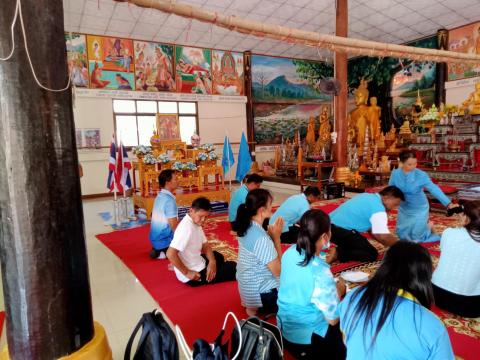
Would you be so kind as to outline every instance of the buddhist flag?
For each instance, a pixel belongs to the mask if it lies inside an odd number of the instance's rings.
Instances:
[[[248,146],[246,138],[243,132],[242,133],[238,158],[236,174],[236,180],[241,183],[244,178],[250,170],[252,165],[252,160]]]
[[[235,162],[232,149],[228,136],[225,136],[223,148],[222,163],[223,171],[225,175],[228,172]]]

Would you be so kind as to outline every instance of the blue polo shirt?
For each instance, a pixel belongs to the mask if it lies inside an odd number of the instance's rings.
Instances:
[[[368,322],[364,335],[365,318],[363,314],[358,320],[354,315],[361,295],[352,300],[352,295],[362,290],[362,288],[349,292],[339,306],[340,316],[340,326],[347,349],[347,360],[360,359],[378,360],[391,359],[405,360],[420,359],[454,360],[454,355],[446,328],[438,317],[420,304],[410,293],[400,290],[393,308],[371,347],[371,341],[374,335],[380,314],[382,304],[382,300],[372,314],[372,322]],[[355,324],[351,329],[352,317]]]
[[[237,213],[238,207],[242,204],[244,204],[249,191],[246,185],[242,184],[232,195],[229,206],[229,221],[231,222],[235,221]]]
[[[296,195],[291,196],[286,200],[282,204],[276,211],[270,219],[270,224],[273,224],[280,215],[284,221],[284,225],[282,233],[288,232],[289,228],[298,222],[304,213],[310,209],[310,205],[304,193]]]
[[[174,195],[169,191],[165,189],[162,189],[155,199],[152,215],[150,232],[149,237],[153,247],[158,250],[166,248],[169,246],[173,238],[173,232],[168,222],[168,219],[177,218],[178,212],[176,201]]]
[[[298,264],[304,260],[305,254],[303,250],[300,254],[294,244],[282,255],[281,266],[280,285],[277,302],[279,309],[277,315],[278,323],[282,330],[282,334],[288,341],[298,344],[310,344],[313,332],[324,338],[329,326],[327,320],[335,320],[339,316],[337,307],[339,302],[336,285],[328,264],[320,257],[313,257],[305,267]]]
[[[359,232],[365,232],[371,229],[372,225],[370,220],[373,215],[381,212],[386,214],[386,210],[382,202],[380,195],[376,193],[362,193],[345,202],[332,212],[330,215],[331,222],[335,225],[348,230],[355,230]]]

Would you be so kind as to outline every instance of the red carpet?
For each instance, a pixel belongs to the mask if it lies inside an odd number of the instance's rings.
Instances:
[[[6,313],[5,315],[5,311],[0,311],[0,338],[1,336],[3,331],[3,327],[5,319]]]
[[[222,325],[225,314],[229,311],[233,311],[239,319],[247,317],[241,305],[236,282],[232,282],[201,287],[193,289],[179,282],[173,272],[168,270],[168,260],[151,260],[148,256],[150,245],[148,238],[149,226],[138,228],[97,235],[99,239],[131,269],[134,274],[173,322],[180,325],[188,343],[192,345],[197,338],[203,338],[212,342],[217,335]],[[478,320],[468,320],[451,315],[435,308],[434,312],[439,315],[447,326],[455,354],[466,360],[478,359],[478,350],[480,346],[480,324]],[[214,249],[221,252],[228,259],[236,259],[237,241],[230,233],[230,226],[224,215],[210,218],[205,227],[205,232]],[[351,262],[332,266],[332,272],[337,273],[348,268],[360,268],[365,271],[374,272],[379,263],[369,263],[363,264]],[[448,226],[452,226],[452,220],[438,215],[431,216],[439,231]],[[321,207],[326,212],[332,212],[339,205],[339,201],[323,203]],[[429,248],[434,258],[434,262],[438,261],[439,249],[437,244],[430,244]],[[390,215],[390,226],[394,226],[395,216]]]

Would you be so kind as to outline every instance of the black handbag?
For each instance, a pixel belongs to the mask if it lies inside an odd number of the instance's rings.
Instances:
[[[213,347],[206,341],[202,339],[196,340],[193,346],[193,360],[229,360],[227,348],[228,348],[228,343],[224,345],[222,343],[222,339],[224,334],[224,330],[221,330],[220,334],[216,337]]]
[[[133,359],[136,360],[179,360],[179,352],[177,340],[173,331],[163,317],[161,313],[155,310],[150,313],[143,314],[139,322],[136,326],[128,341],[125,351],[124,360],[130,360],[132,344],[136,335],[142,326],[142,331]]]
[[[229,342],[222,343],[225,332],[227,321],[229,317],[232,317],[236,325],[235,330],[237,333],[241,331],[240,325],[234,313],[232,312],[228,312],[225,318],[222,329],[212,345],[205,340],[201,339],[196,340],[193,346],[193,352],[190,350],[188,345],[179,326],[175,325],[175,329],[179,344],[187,360],[227,360],[231,359],[233,360],[240,359],[240,350],[236,346],[236,350],[232,351],[232,356],[228,358],[228,350]]]
[[[241,333],[242,340],[240,345],[238,330],[234,329],[231,339],[232,343],[232,353],[236,352],[239,345],[241,346],[240,353],[238,358],[244,360],[278,360],[283,359],[283,343],[281,333],[277,326],[271,324],[256,317],[251,317],[246,320],[240,321]]]

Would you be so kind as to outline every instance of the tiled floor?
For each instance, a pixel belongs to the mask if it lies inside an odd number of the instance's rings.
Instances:
[[[87,200],[83,202],[84,209],[86,236],[93,307],[94,319],[103,325],[106,331],[115,359],[123,359],[124,348],[133,329],[142,314],[158,307],[158,305],[124,264],[100,242],[95,238],[96,234],[110,231],[110,227],[107,226],[98,214],[107,211],[112,211],[112,200]],[[274,204],[280,204],[289,194],[274,192]],[[0,297],[0,307],[4,310],[3,293]],[[6,338],[4,330],[0,345],[5,344]]]

